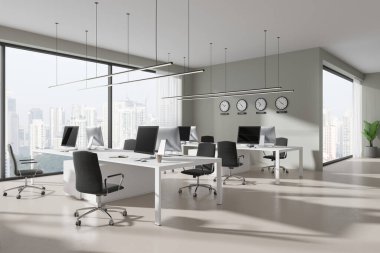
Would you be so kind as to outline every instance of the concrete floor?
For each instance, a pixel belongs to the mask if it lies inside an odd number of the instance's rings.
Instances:
[[[255,170],[245,174],[248,184],[244,186],[234,181],[224,187],[224,205],[217,206],[213,195],[205,189],[200,189],[196,199],[186,190],[179,196],[177,188],[195,180],[178,172],[164,175],[163,198],[163,227],[154,226],[154,195],[150,194],[112,203],[127,208],[129,215],[125,219],[120,213],[112,213],[116,224],[112,227],[108,225],[108,219],[100,212],[82,220],[82,227],[76,227],[73,213],[76,208],[84,207],[88,203],[63,195],[62,175],[36,178],[34,183],[47,187],[46,196],[41,197],[37,191],[30,190],[25,192],[20,200],[15,199],[16,192],[9,192],[8,197],[0,197],[0,253],[69,252],[85,253],[144,252],[248,252],[380,252],[380,159],[353,159],[325,167],[325,173],[307,171],[303,180],[297,179],[297,170],[291,170],[289,175],[282,174],[281,185],[274,185],[272,174]],[[22,181],[0,182],[0,190],[22,183]],[[211,177],[201,181],[211,182]]]

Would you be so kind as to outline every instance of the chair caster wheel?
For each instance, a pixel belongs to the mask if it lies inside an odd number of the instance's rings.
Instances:
[[[225,183],[227,182],[223,182],[223,185],[227,184]]]
[[[4,191],[3,196],[7,196],[7,192],[5,192]]]
[[[214,177],[213,182],[216,182],[218,180],[215,178]]]
[[[289,172],[289,171],[285,171],[287,175]]]
[[[79,220],[77,220],[75,224],[77,226],[81,226],[81,221]]]
[[[197,197],[197,193],[194,193],[193,196],[194,198]]]
[[[45,191],[42,191],[41,194],[42,196],[45,195]]]
[[[21,195],[17,195],[16,198],[16,199],[20,199],[21,197]]]
[[[127,211],[125,209],[122,213],[122,214],[124,217],[127,216]]]
[[[217,194],[216,190],[215,192],[214,190],[214,196],[218,195]]]
[[[106,213],[108,209],[106,208],[104,208],[104,210]]]
[[[179,191],[178,189],[178,193],[181,194],[182,192],[181,188]]]
[[[212,192],[212,188],[209,188],[209,192],[211,193]]]
[[[112,220],[110,220],[109,223],[110,226],[113,226],[114,225],[114,221]]]
[[[163,174],[166,174],[166,171],[164,171]]]
[[[244,181],[243,180],[242,185],[246,185],[246,182]]]
[[[75,212],[74,213],[74,217],[79,217],[79,213],[77,211]]]
[[[46,188],[44,187],[42,187],[42,190],[46,190]]]

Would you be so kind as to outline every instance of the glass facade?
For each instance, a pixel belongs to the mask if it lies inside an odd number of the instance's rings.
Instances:
[[[329,162],[352,155],[353,153],[353,81],[348,80],[327,70],[323,70],[323,163]]]
[[[108,146],[108,130],[111,126],[113,131],[112,142],[112,147],[120,148],[125,139],[135,138],[138,125],[178,125],[179,104],[175,101],[169,102],[171,110],[163,112],[169,107],[163,106],[160,97],[167,94],[174,95],[179,95],[181,91],[181,79],[177,78],[137,82],[133,84],[113,87],[113,101],[108,100],[108,88],[81,90],[83,88],[107,84],[109,79],[105,78],[53,88],[48,88],[49,86],[106,74],[112,69],[112,71],[122,71],[127,69],[106,64],[96,63],[78,59],[11,47],[5,47],[5,145],[11,144],[16,155],[20,158],[33,157],[37,159],[40,167],[46,173],[62,172],[62,160],[56,157],[39,153],[41,149],[60,148],[64,126],[79,126],[79,131],[76,148],[81,149],[87,147],[86,127],[101,126],[105,145]],[[129,75],[122,75],[113,77],[113,83],[124,81],[130,78],[138,79],[157,76],[157,73],[143,72],[139,71]],[[7,151],[5,157],[5,177],[13,177],[14,175]],[[108,119],[108,108],[112,103],[112,123]]]

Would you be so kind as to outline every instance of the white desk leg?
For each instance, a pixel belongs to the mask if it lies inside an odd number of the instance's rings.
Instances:
[[[280,179],[279,175],[280,171],[280,159],[279,154],[280,154],[279,150],[276,150],[275,153],[275,184],[279,184],[280,183]]]
[[[159,226],[161,225],[161,174],[159,168],[155,168],[155,224]]]
[[[302,146],[299,150],[299,178],[302,179],[303,177],[303,150]]]
[[[215,164],[217,169],[216,171],[217,181],[217,204],[221,205],[223,202],[223,195],[222,178],[222,169],[221,162],[218,162]]]

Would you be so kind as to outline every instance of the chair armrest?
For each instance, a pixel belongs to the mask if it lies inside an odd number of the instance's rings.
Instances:
[[[31,158],[29,159],[19,159],[20,162],[33,161],[35,161],[35,159]]]
[[[107,176],[104,180],[106,191],[107,189],[107,193],[108,195],[107,180],[107,179],[112,178],[117,176],[121,176],[121,178],[118,188],[119,191],[120,189],[120,188],[124,179],[124,174],[120,173],[116,174],[115,174]]]
[[[244,158],[244,155],[239,155],[238,158],[239,164],[241,162],[241,158]]]
[[[26,162],[21,162],[21,164],[36,164],[39,162],[35,161],[24,161]]]

